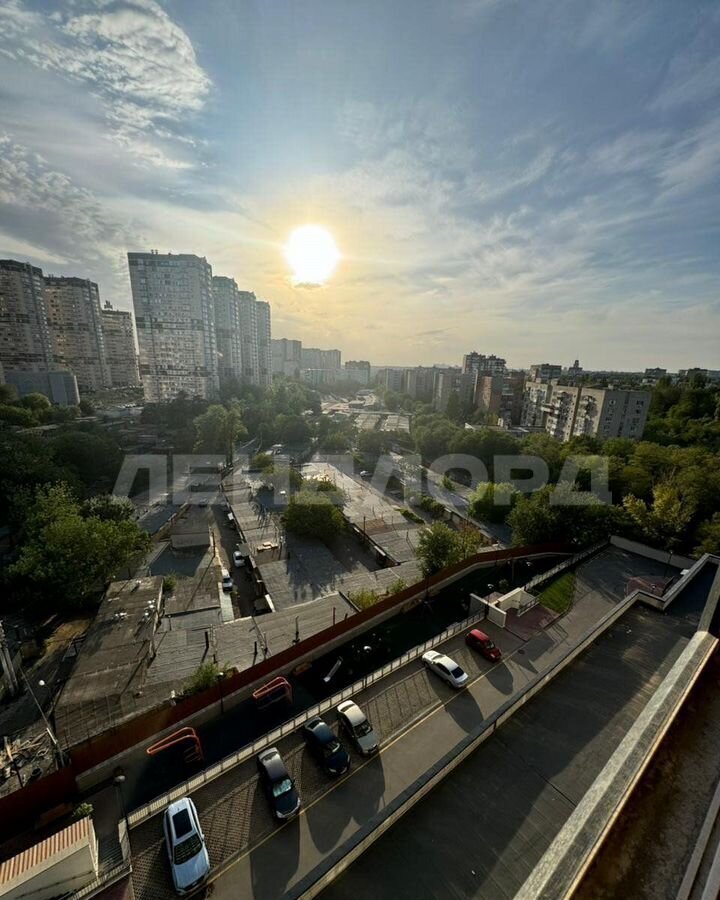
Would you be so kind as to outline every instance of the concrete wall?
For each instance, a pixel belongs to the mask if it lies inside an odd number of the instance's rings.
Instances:
[[[669,553],[666,551],[656,550],[645,545],[625,538],[613,536],[609,541],[612,545],[635,554],[677,567],[682,569],[691,567],[696,561],[688,557]]]

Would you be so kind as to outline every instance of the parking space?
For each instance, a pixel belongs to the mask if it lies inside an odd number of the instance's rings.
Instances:
[[[193,795],[203,826],[213,867],[218,867],[233,857],[259,844],[277,828],[270,814],[266,798],[259,786],[255,761],[250,760],[204,786]],[[455,691],[428,672],[419,660],[404,666],[360,693],[355,699],[365,711],[382,743],[388,743],[421,718],[456,697]],[[173,896],[169,869],[162,840],[161,817],[157,815],[131,831],[134,891],[138,898],[169,898]],[[339,781],[332,781],[322,771],[315,760],[305,749],[301,734],[297,732],[278,742],[278,747],[292,776],[296,781],[305,808],[348,778],[363,777],[360,767],[364,761],[349,747],[353,764],[349,775]],[[491,665],[465,646],[463,635],[458,635],[440,648],[463,667],[472,679],[491,671]],[[484,625],[508,657],[520,646],[521,641],[506,633],[497,633],[492,625]],[[325,716],[329,724],[337,729],[336,715],[333,711]]]

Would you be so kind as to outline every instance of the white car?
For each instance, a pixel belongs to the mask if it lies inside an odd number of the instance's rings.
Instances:
[[[209,858],[203,833],[201,829],[195,805],[189,797],[184,797],[168,806],[163,817],[163,827],[167,852],[175,890],[180,895],[188,894],[196,889],[207,880],[210,868]]]
[[[233,553],[233,563],[236,568],[241,568],[245,566],[245,561],[243,555],[237,549]]]
[[[223,569],[222,572],[222,587],[223,591],[227,592],[232,591],[234,585],[233,578],[227,570]]]
[[[378,751],[378,740],[370,723],[360,708],[353,701],[349,700],[341,703],[337,708],[338,719],[359,752],[364,756],[370,756]]]
[[[423,663],[433,672],[454,688],[461,688],[468,682],[468,675],[463,669],[448,656],[437,651],[430,650],[423,654],[422,659]]]

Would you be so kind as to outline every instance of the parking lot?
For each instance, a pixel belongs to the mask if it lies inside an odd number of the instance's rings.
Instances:
[[[251,760],[205,786],[193,795],[206,836],[211,862],[214,868],[224,865],[234,857],[258,845],[278,828],[270,814],[266,798],[259,786],[255,762]],[[368,716],[381,742],[386,744],[428,713],[458,696],[452,689],[427,672],[419,661],[414,661],[361,693],[356,699]],[[161,816],[155,816],[133,830],[131,836],[133,859],[133,885],[137,898],[169,898],[173,896],[170,875],[162,838]],[[302,735],[295,733],[278,743],[279,749],[292,776],[296,781],[305,808],[348,779],[368,777],[365,768],[374,764],[361,759],[346,743],[353,759],[350,773],[338,781],[330,780],[305,748]],[[441,648],[467,671],[471,679],[489,671],[492,666],[465,646],[462,636],[457,636]],[[522,644],[518,639],[507,633],[493,631],[493,636],[506,655],[510,655]],[[377,806],[370,803],[366,812],[368,816],[377,811]],[[334,713],[326,716],[330,725],[336,727]],[[486,623],[483,627],[490,632],[494,627]]]

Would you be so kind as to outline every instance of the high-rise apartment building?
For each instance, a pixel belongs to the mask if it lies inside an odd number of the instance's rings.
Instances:
[[[324,349],[303,347],[302,350],[302,368],[315,369],[341,369],[341,351],[337,349],[323,350]]]
[[[271,335],[271,311],[270,304],[265,301],[256,301],[257,319],[258,376],[260,387],[270,386],[272,382],[272,358]]]
[[[457,369],[445,369],[436,376],[433,399],[433,407],[440,412],[446,412],[451,395],[457,394],[462,409],[475,405],[478,376],[473,372],[465,373]]]
[[[223,276],[213,276],[212,283],[219,380],[221,384],[234,380],[241,381],[243,377],[242,336],[239,292],[235,279]]]
[[[504,375],[506,370],[506,360],[494,355],[487,356],[474,351],[463,356],[463,361],[462,370],[463,374],[494,375]]]
[[[405,370],[404,388],[404,392],[414,399],[427,402],[432,402],[436,376],[437,377],[443,369],[436,367],[417,367]]]
[[[344,372],[344,376],[347,381],[353,382],[367,387],[370,383],[371,368],[370,362],[365,360],[352,360],[345,362]]]
[[[254,293],[246,291],[239,291],[240,329],[242,343],[242,370],[244,382],[258,386],[260,382],[258,345],[258,326],[257,301]]]
[[[205,398],[212,397],[218,390],[218,375],[211,267],[205,259],[191,254],[161,254],[154,252],[128,253],[128,259],[138,341],[140,374],[147,401],[172,400],[180,391]]]
[[[111,386],[110,374],[107,364],[99,293],[97,283],[77,277],[45,276],[45,296],[49,328],[55,366],[59,369],[70,369],[77,378],[78,387],[81,393],[100,391]]]
[[[403,392],[404,386],[405,369],[401,368],[385,368],[384,382],[383,383],[387,390],[391,390],[397,392]]]
[[[647,418],[651,397],[650,392],[639,390],[621,390],[559,384],[556,380],[545,382],[531,380],[526,382],[522,421],[523,426],[544,428],[548,434],[561,441],[569,441],[572,437],[587,435],[603,440],[614,437],[641,438]]]
[[[15,260],[0,260],[0,363],[5,369],[29,372],[44,372],[54,367],[52,348],[48,325],[43,273],[41,269]]]
[[[558,364],[542,363],[531,365],[529,369],[529,378],[535,380],[541,379],[547,381],[561,377],[562,371],[562,366]]]
[[[114,309],[110,303],[106,302],[101,312],[106,359],[111,383],[113,387],[137,387],[140,383],[138,361],[132,317],[132,312]]]
[[[302,342],[298,340],[282,339],[271,339],[272,370],[273,374],[281,374],[291,377],[298,377],[302,364]]]

